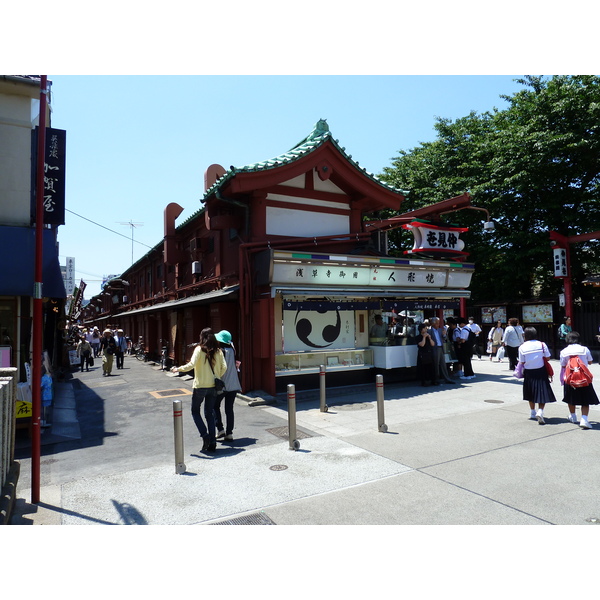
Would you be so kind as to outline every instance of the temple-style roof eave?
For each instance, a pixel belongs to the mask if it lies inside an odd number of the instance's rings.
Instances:
[[[403,195],[403,191],[384,182],[368,171],[352,158],[352,155],[346,153],[345,148],[340,146],[338,140],[333,139],[324,120],[320,120],[316,125],[313,133],[303,140],[296,146],[287,152],[274,158],[241,167],[232,167],[205,192],[204,199],[208,198],[214,194],[217,189],[224,187],[227,183],[238,175],[249,173],[260,173],[291,164],[310,154],[328,142],[335,147],[342,157],[366,178],[387,191]]]

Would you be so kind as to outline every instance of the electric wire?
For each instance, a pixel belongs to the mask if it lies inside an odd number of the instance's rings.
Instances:
[[[142,245],[151,249],[154,248],[136,240],[131,240],[130,237],[118,232],[111,229],[87,218],[80,215],[69,209],[65,208],[65,212],[66,211],[87,221],[91,223],[129,240]]]

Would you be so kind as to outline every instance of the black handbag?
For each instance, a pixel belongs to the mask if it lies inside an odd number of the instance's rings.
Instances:
[[[214,377],[214,384],[215,390],[217,395],[221,395],[225,393],[225,382],[214,374],[214,371],[209,359],[207,358],[208,362]]]

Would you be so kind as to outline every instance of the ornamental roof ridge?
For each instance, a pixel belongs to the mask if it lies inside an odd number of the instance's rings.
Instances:
[[[206,198],[228,180],[234,177],[237,173],[246,172],[254,172],[269,169],[292,162],[315,150],[329,140],[349,162],[374,182],[392,191],[405,194],[403,190],[385,182],[359,165],[358,161],[354,160],[331,134],[329,127],[325,119],[320,119],[314,126],[310,134],[289,150],[278,156],[251,164],[238,167],[230,166],[229,170],[210,187],[204,194],[204,198]]]

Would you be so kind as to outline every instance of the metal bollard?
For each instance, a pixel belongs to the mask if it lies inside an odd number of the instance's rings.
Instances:
[[[384,421],[384,400],[383,377],[379,373],[376,377],[376,391],[377,403],[378,425],[378,430],[384,433],[388,431],[388,428]]]
[[[186,472],[186,466],[184,463],[184,456],[183,433],[182,400],[173,400],[173,407],[174,431],[175,457],[176,474],[181,474]]]
[[[325,365],[320,365],[320,412],[328,412],[328,407],[326,403],[326,369]]]
[[[287,387],[288,411],[288,423],[289,445],[289,450],[297,450],[300,448],[300,444],[296,437],[296,400],[295,385],[290,383]]]

